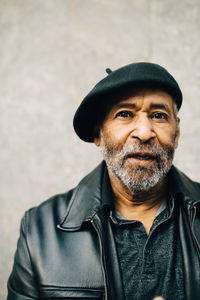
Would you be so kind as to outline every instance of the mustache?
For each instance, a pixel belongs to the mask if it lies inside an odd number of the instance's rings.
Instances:
[[[138,153],[143,154],[147,154],[147,153],[152,156],[157,156],[157,154],[164,151],[163,147],[160,145],[153,143],[155,144],[136,142],[138,143],[136,143],[129,145],[124,145],[121,150],[117,155],[123,156],[128,156],[131,154]]]

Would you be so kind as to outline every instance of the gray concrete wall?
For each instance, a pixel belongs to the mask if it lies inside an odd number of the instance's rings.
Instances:
[[[73,132],[72,120],[75,110],[83,97],[104,74],[106,66],[114,69],[134,61],[150,61],[162,64],[176,77],[183,91],[184,103],[180,114],[181,120],[182,136],[175,164],[196,180],[200,180],[199,169],[200,137],[200,86],[200,42],[199,38],[200,20],[200,0],[109,0],[0,0],[0,164],[1,184],[0,227],[0,299],[5,299],[7,278],[10,272],[19,231],[19,222],[25,210],[38,204],[53,194],[65,191],[76,184],[82,176],[94,167],[101,158],[95,146],[80,141]]]

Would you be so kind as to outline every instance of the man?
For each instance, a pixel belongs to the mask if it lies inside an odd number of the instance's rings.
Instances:
[[[178,113],[182,103],[182,93],[175,79],[161,66],[150,63],[134,63],[114,71],[107,70],[109,74],[93,88],[80,105],[74,117],[74,128],[79,137],[86,142],[94,142],[102,151],[104,160],[97,168],[83,179],[76,188],[65,194],[55,196],[39,206],[28,211],[22,221],[20,236],[13,269],[8,282],[8,300],[49,299],[89,299],[130,300],[138,299],[195,300],[200,296],[200,235],[199,231],[200,221],[199,209],[200,197],[200,185],[192,181],[172,165],[174,152],[177,147],[180,133]]]

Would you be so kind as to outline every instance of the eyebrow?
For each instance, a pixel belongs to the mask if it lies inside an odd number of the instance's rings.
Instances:
[[[126,103],[120,102],[122,103],[118,103],[115,105],[115,109],[128,108],[136,109],[137,107],[137,105],[133,103]],[[168,112],[169,113],[171,112],[169,107],[167,106],[169,105],[161,104],[151,104],[150,106],[150,110],[155,109],[162,109]]]
[[[151,104],[150,107],[150,109],[163,109],[167,111],[169,114],[171,112],[169,107],[167,105],[163,104]]]

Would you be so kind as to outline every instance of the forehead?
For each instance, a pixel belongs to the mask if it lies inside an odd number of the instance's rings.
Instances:
[[[162,107],[166,107],[169,110],[171,110],[173,106],[173,100],[171,95],[164,91],[159,89],[140,88],[140,89],[135,90],[131,91],[127,91],[127,93],[122,94],[112,98],[110,105],[107,107],[107,111],[106,115],[111,111],[119,108],[130,103],[134,104],[135,108],[138,108],[144,105],[147,107],[152,107],[153,104],[159,105],[165,105]]]

